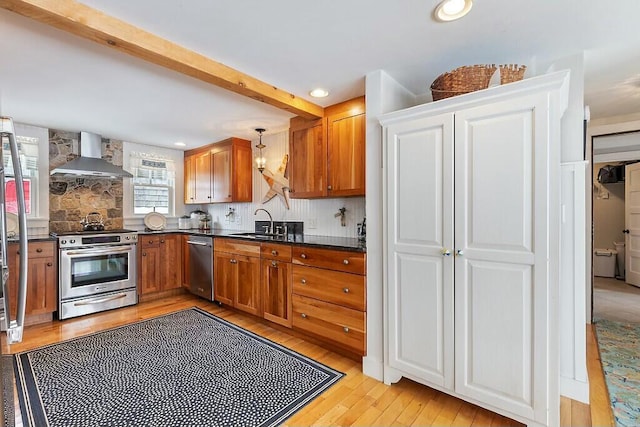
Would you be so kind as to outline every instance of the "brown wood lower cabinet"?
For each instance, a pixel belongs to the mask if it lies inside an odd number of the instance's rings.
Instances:
[[[291,301],[292,287],[292,283],[291,246],[283,244],[261,243],[261,256],[263,312],[263,317],[268,320],[290,328],[292,325],[292,305]]]
[[[182,250],[183,248],[182,235],[178,234],[152,234],[148,235],[140,235],[139,240],[139,293],[143,295],[180,288],[183,284],[183,259]]]
[[[365,275],[366,255],[361,252],[345,251],[294,246],[292,252],[293,274],[292,304],[293,316],[293,328],[316,336],[338,347],[359,355],[366,355],[366,280]]]
[[[26,316],[50,314],[57,310],[57,260],[56,241],[36,241],[28,243],[27,293],[25,312]],[[9,279],[8,283],[12,304],[10,308],[11,316],[15,319],[17,303],[19,260],[19,245],[15,243],[10,243],[8,253]]]
[[[258,316],[262,314],[260,284],[260,243],[245,242],[235,239],[216,239],[214,245],[214,297],[217,301]]]

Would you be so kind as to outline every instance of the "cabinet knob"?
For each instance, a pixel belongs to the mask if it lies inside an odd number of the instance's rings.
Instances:
[[[16,254],[18,254],[19,256],[20,252],[19,249],[18,251],[17,249]]]
[[[303,253],[299,256],[303,259],[306,259],[307,257],[307,255]]]
[[[444,256],[450,256],[451,254],[450,250],[446,249],[448,248],[444,248],[441,250],[441,254]]]
[[[143,252],[142,255],[142,256],[146,256],[147,254]]]
[[[149,240],[148,242],[149,244],[153,244],[153,240]]]
[[[349,333],[349,328],[345,326],[344,328],[343,326],[343,330],[345,333]]]
[[[331,191],[332,190],[332,186],[330,185],[328,185],[327,188],[327,190]]]
[[[348,259],[344,259],[343,262],[344,265],[348,265],[350,263]]]
[[[456,252],[456,256],[461,257],[464,255],[463,251],[461,250],[457,250]]]
[[[303,318],[307,318],[307,315],[305,313],[301,313],[301,317]]]
[[[230,263],[235,264],[237,263],[237,260],[236,259],[232,259],[231,258]]]
[[[211,199],[211,196],[207,196],[208,199]]]
[[[49,261],[46,265],[49,267],[51,267],[53,264],[50,262]]]
[[[344,293],[348,293],[350,292],[349,288],[345,287],[344,289],[343,287],[343,291]]]
[[[160,243],[165,243],[165,240],[160,240]]]
[[[277,256],[278,254],[279,253],[275,250],[272,250],[271,253],[273,256]]]
[[[301,278],[301,282],[304,286],[307,282],[306,279],[303,278],[302,280]]]
[[[271,263],[272,267],[273,267],[277,268],[278,264],[276,261],[272,261]]]
[[[37,248],[36,251],[38,253],[40,253],[44,250],[41,248]]]

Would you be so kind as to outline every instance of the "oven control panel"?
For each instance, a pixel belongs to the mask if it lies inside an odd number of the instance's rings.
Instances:
[[[137,243],[137,233],[133,232],[127,232],[123,233],[105,233],[79,234],[58,236],[59,249],[65,249],[87,247],[103,246],[120,245],[133,244]]]

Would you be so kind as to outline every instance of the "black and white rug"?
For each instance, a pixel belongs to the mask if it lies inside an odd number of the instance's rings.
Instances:
[[[273,426],[281,423],[340,379],[343,374],[197,308],[193,308],[22,353],[16,355],[19,391],[30,426]]]

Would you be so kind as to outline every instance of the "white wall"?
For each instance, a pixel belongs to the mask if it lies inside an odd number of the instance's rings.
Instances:
[[[367,128],[366,132],[367,150],[367,174],[366,183],[367,193],[366,206],[368,230],[367,243],[367,355],[363,360],[363,373],[382,381],[383,377],[384,349],[383,344],[383,276],[384,272],[383,261],[383,206],[382,195],[383,191],[382,166],[382,129],[378,121],[379,116],[385,113],[416,105],[417,99],[413,94],[400,85],[384,71],[375,71],[366,75],[366,94]]]
[[[346,237],[357,237],[357,223],[361,223],[365,214],[365,197],[357,197],[321,199],[290,199],[290,209],[286,209],[285,205],[278,195],[265,203],[261,202],[270,188],[260,172],[254,166],[253,173],[253,203],[227,203],[204,205],[185,205],[186,214],[195,209],[202,209],[208,211],[212,219],[212,227],[217,229],[242,231],[253,230],[255,220],[268,220],[268,216],[263,212],[254,213],[257,208],[263,208],[268,210],[272,216],[274,221],[304,221],[304,234]],[[289,150],[288,140],[289,136],[288,130],[270,134],[264,134],[262,140],[266,147],[262,152],[266,160],[266,168],[275,173],[282,163],[283,157]],[[341,226],[340,219],[334,216],[342,206],[346,208],[346,226]],[[230,207],[234,210],[234,215],[226,216]],[[254,148],[253,156],[256,157],[258,150]],[[258,143],[257,138],[252,143],[254,147]]]

